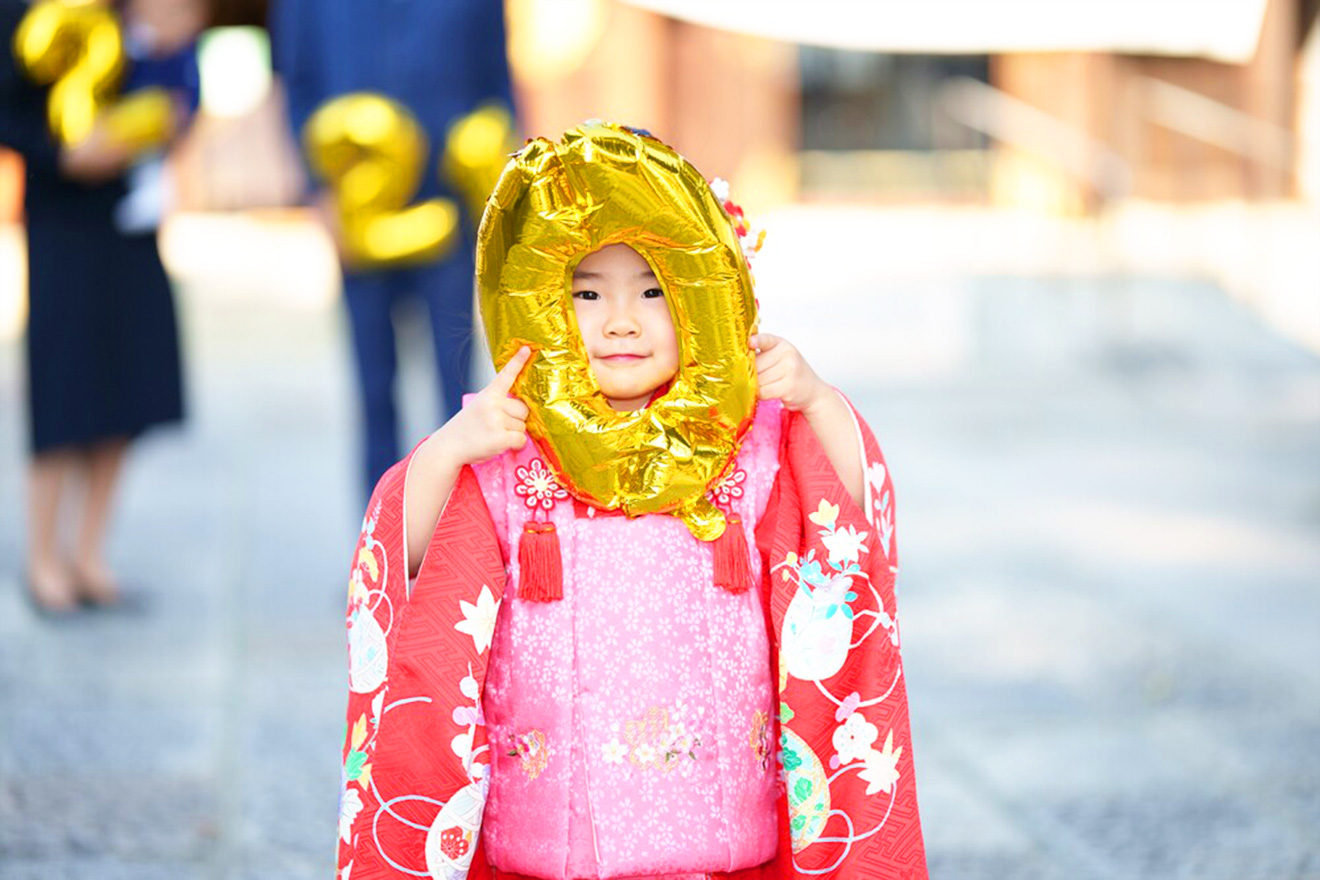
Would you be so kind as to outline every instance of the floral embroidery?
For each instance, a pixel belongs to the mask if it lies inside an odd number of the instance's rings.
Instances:
[[[822,542],[828,551],[829,562],[834,565],[844,565],[857,561],[861,553],[868,552],[865,542],[869,534],[867,531],[858,532],[851,524],[845,528],[834,530],[828,533],[822,532]]]
[[[820,837],[830,813],[830,789],[829,780],[819,759],[803,739],[791,729],[784,728],[781,735],[782,765],[788,804],[792,851],[797,853],[814,843]]]
[[[544,771],[548,763],[549,755],[546,736],[541,730],[532,730],[513,737],[513,747],[507,754],[512,757],[519,757],[521,769],[527,776],[529,780],[534,780]]]
[[[603,760],[608,764],[622,764],[629,754],[629,748],[616,738],[603,746],[602,751]]]
[[[753,715],[749,736],[749,745],[754,758],[764,770],[768,767],[770,752],[770,738],[769,717],[763,710],[757,710]]]
[[[747,477],[746,471],[735,466],[733,470],[720,477],[707,493],[708,500],[722,508],[727,508],[736,499],[742,498],[744,494],[743,484]]]
[[[370,789],[372,782],[372,764],[369,759],[378,732],[386,689],[382,688],[375,695],[370,705],[370,716],[362,713],[349,731],[346,726],[345,737],[348,747],[341,773],[341,784],[339,820],[340,836],[344,843],[351,844],[353,822],[364,807],[359,787],[364,793]],[[348,876],[346,867],[344,876]]]
[[[886,476],[885,464],[878,462],[870,462],[866,469],[867,480],[871,488],[871,509],[867,511],[868,521],[878,529],[881,549],[892,559],[893,553],[894,514],[890,493],[884,487]]]
[[[426,874],[415,872],[418,876],[437,878],[466,878],[475,854],[486,796],[486,782],[472,782],[455,792],[439,811],[427,832],[425,843]]]
[[[698,733],[689,729],[682,717],[681,704],[671,716],[670,710],[662,707],[650,707],[639,719],[628,721],[624,726],[624,744],[617,739],[604,746],[603,756],[607,763],[621,764],[625,759],[639,769],[654,770],[667,774],[687,761],[695,762],[697,758],[695,751],[703,743]]]
[[[899,777],[897,763],[902,754],[902,747],[894,748],[892,728],[887,734],[883,749],[877,751],[873,746],[879,734],[877,727],[866,720],[860,712],[852,711],[834,732],[832,742],[838,753],[828,762],[832,771],[842,766],[860,769],[859,777],[868,783],[866,794],[871,795],[881,791],[892,793],[894,785]],[[854,693],[845,699],[840,711],[856,704],[858,695]]]
[[[775,568],[787,582],[796,580],[798,586],[783,619],[781,657],[790,675],[803,680],[819,682],[832,676],[841,669],[849,651],[866,640],[876,628],[883,627],[897,646],[897,626],[885,609],[881,597],[860,565],[860,557],[871,549],[866,544],[871,532],[859,531],[853,524],[839,524],[840,506],[822,498],[808,519],[820,528],[817,534],[828,553],[821,559],[813,548],[803,558],[791,552]],[[859,617],[875,619],[854,645],[853,623]],[[853,607],[861,592],[869,592],[875,604],[875,609],[858,610]]]
[[[351,837],[352,825],[358,814],[364,806],[357,788],[350,788],[346,785],[341,791],[339,818],[339,831],[341,840],[346,844],[351,843]]]
[[[883,749],[879,751],[872,749],[867,752],[864,759],[865,768],[859,773],[860,778],[868,783],[866,795],[873,795],[880,791],[884,791],[892,795],[894,787],[900,775],[897,769],[897,763],[903,752],[903,747],[893,748],[893,729],[887,734]]]
[[[483,584],[476,605],[463,600],[459,601],[460,609],[465,618],[454,625],[455,629],[473,637],[475,651],[479,654],[485,652],[490,646],[493,636],[500,602],[496,601],[488,585]]]
[[[345,785],[349,782],[356,782],[365,789],[367,782],[363,777],[369,778],[370,766],[367,762],[368,756],[364,747],[364,742],[366,738],[367,722],[366,715],[362,714],[353,727],[349,741],[350,747],[346,757],[343,772]]]
[[[822,498],[819,503],[817,510],[809,515],[808,519],[815,524],[821,526],[825,529],[832,530],[837,519],[840,510],[839,505],[834,505]]]
[[[472,701],[470,705],[459,704],[455,706],[451,715],[453,722],[465,731],[452,738],[450,746],[454,754],[462,760],[465,769],[473,780],[482,779],[485,775],[486,767],[484,763],[477,763],[474,759],[482,752],[488,750],[488,746],[474,747],[477,729],[486,724],[479,688],[469,662],[467,674],[459,681],[459,689],[463,696]]]
[[[837,762],[831,761],[832,768],[842,764],[847,764],[864,757],[871,749],[872,745],[878,737],[878,730],[875,725],[868,722],[860,712],[852,712],[834,732],[832,742],[838,753]]]
[[[820,500],[817,511],[807,516],[810,521],[822,527],[819,533],[822,542],[828,551],[828,558],[831,565],[839,567],[858,561],[861,553],[868,552],[865,542],[870,533],[864,531],[859,532],[851,524],[843,528],[838,528],[836,524],[840,509],[838,505],[831,504],[824,499]]]
[[[746,219],[744,209],[732,201],[728,182],[718,177],[708,182],[712,192],[721,203],[733,226],[749,269],[755,256],[762,248],[765,236],[765,231],[754,226]]]
[[[462,830],[458,828],[450,828],[441,833],[439,837],[439,847],[444,856],[452,860],[457,861],[467,854],[470,847],[470,843],[463,834]]]
[[[515,489],[515,493],[524,498],[525,505],[533,510],[538,506],[547,511],[551,510],[557,502],[568,497],[567,491],[561,487],[550,470],[546,468],[539,458],[533,460],[530,465],[516,467],[515,474],[519,482]]]
[[[375,537],[376,517],[379,513],[379,502],[375,513],[365,521],[350,576],[347,609],[347,618],[350,692],[364,694],[371,693],[384,683],[388,668],[387,634],[393,623],[393,609],[384,592],[384,586],[388,577],[388,557],[383,546]]]

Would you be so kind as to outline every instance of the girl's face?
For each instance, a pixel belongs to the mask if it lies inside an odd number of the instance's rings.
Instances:
[[[678,368],[678,344],[668,304],[650,265],[628,245],[614,243],[585,257],[573,272],[572,293],[574,310],[594,377],[613,409],[624,411],[638,410],[649,402],[654,391],[673,378]]]

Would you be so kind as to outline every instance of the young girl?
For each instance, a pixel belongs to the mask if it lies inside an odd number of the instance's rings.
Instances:
[[[860,416],[784,339],[754,332],[754,305],[737,232],[747,232],[738,208],[716,197],[687,162],[644,132],[593,122],[566,134],[561,145],[537,140],[515,156],[488,205],[477,250],[484,318],[501,368],[490,385],[383,477],[370,504],[351,574],[349,603],[350,695],[340,816],[339,877],[684,878],[925,877],[894,603],[893,495],[880,451]]]

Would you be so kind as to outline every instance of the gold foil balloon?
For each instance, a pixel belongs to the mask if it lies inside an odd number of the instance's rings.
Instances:
[[[439,169],[465,200],[474,223],[480,222],[487,198],[494,188],[509,157],[520,146],[514,134],[514,121],[508,110],[500,104],[492,103],[483,106],[455,121],[447,131],[444,154]]]
[[[458,208],[451,199],[435,198],[409,206],[425,169],[428,142],[424,132],[405,106],[374,93],[349,93],[327,101],[310,117],[303,130],[304,149],[315,171],[330,185],[334,193],[340,221],[344,251],[349,263],[356,266],[378,266],[432,261],[443,256],[453,247],[459,232]]]
[[[697,538],[714,541],[726,528],[723,515],[704,495],[726,469],[752,419],[756,400],[755,363],[747,341],[756,324],[756,308],[748,269],[730,220],[701,174],[673,150],[647,134],[610,124],[588,123],[567,132],[560,143],[534,139],[508,163],[487,206],[478,237],[477,268],[482,316],[497,367],[526,343],[537,351],[515,389],[529,406],[528,431],[544,449],[571,492],[588,503],[633,514],[672,512],[682,518]],[[647,260],[664,289],[679,339],[680,366],[667,392],[640,411],[619,413],[610,407],[592,375],[571,302],[572,270],[585,255],[614,243],[627,243]]]
[[[52,84],[48,100],[48,120],[53,135],[65,145],[76,145],[89,137],[97,121],[104,123],[109,137],[134,152],[157,147],[170,137],[174,105],[165,90],[155,88],[142,90],[115,102],[115,89],[125,65],[122,29],[112,10],[89,0],[44,0],[31,7],[20,22],[13,39],[13,51],[22,69],[38,84]]]
[[[133,91],[105,109],[101,117],[109,137],[135,153],[147,151],[165,144],[172,135],[175,101],[166,89],[153,87]]]

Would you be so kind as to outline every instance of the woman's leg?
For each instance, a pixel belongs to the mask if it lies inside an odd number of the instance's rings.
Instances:
[[[71,610],[77,604],[71,574],[63,562],[59,550],[59,515],[61,495],[78,458],[72,450],[57,450],[39,453],[33,456],[29,465],[28,583],[34,599],[42,607],[51,611]]]
[[[119,438],[98,443],[88,448],[82,458],[85,474],[85,493],[82,520],[75,549],[74,562],[77,591],[80,597],[99,604],[110,604],[119,598],[113,574],[103,555],[106,529],[110,516],[116,487],[128,445],[127,439]]]

